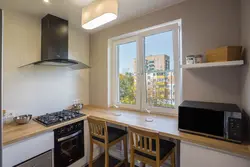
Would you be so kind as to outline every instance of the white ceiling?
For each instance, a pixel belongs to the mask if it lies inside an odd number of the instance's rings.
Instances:
[[[68,20],[70,24],[73,24],[76,28],[81,28],[81,18],[82,8],[92,2],[94,0],[50,0],[51,3],[49,4],[44,3],[43,0],[0,0],[0,8],[8,10],[11,10],[23,12],[42,17],[49,13]],[[141,16],[154,11],[179,3],[184,0],[119,0],[119,12],[118,19],[115,21],[97,29],[91,32],[95,32],[97,31],[115,24],[118,24],[125,21],[136,17]]]

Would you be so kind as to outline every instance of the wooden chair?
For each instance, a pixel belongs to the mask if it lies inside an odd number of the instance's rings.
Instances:
[[[108,152],[110,147],[123,140],[124,151],[124,155],[125,157],[123,161],[119,162],[116,166],[117,167],[123,164],[124,163],[126,167],[128,166],[127,144],[127,132],[123,130],[112,127],[108,127],[106,121],[102,121],[94,118],[92,117],[88,117],[89,130],[90,136],[90,150],[89,167],[92,167],[93,161],[93,144],[96,144],[104,148],[105,152],[105,167],[109,167],[109,154]]]
[[[160,139],[159,137],[159,133],[151,131],[145,131],[137,128],[131,127],[129,127],[130,148],[131,149],[130,160],[130,167],[134,167],[134,165],[135,159],[140,161],[146,164],[148,164],[154,167],[160,167],[171,155],[171,167],[175,167],[175,144],[172,142]]]

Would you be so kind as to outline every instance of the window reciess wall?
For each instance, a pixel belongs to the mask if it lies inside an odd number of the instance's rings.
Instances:
[[[180,70],[179,66],[180,52],[180,32],[181,20],[156,26],[110,39],[110,45],[112,46],[111,59],[111,81],[112,89],[110,89],[112,105],[115,104],[122,107],[135,109],[143,111],[147,109],[151,111],[165,113],[177,114],[176,108],[179,103],[181,95],[179,87],[180,85]]]

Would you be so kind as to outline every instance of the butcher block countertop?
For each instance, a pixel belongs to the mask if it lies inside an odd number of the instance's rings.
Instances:
[[[169,116],[157,115],[150,114],[153,119],[153,122],[146,122],[145,119],[149,116],[145,112],[133,111],[117,109],[106,109],[88,106],[81,111],[88,116],[92,116],[105,121],[115,124],[127,127],[130,126],[134,126],[142,129],[149,130],[158,131],[161,136],[167,137],[179,140],[186,141],[196,144],[221,150],[237,154],[244,156],[250,157],[250,146],[245,144],[236,144],[224,141],[209,138],[191,134],[180,132],[178,130],[178,118]],[[4,146],[33,136],[44,132],[53,130],[62,126],[86,119],[86,116],[79,118],[50,127],[46,127],[36,122],[32,121],[28,124],[24,125],[15,125],[17,124],[4,125],[3,130],[3,144]],[[117,112],[121,114],[120,116],[117,116]]]
[[[28,138],[48,131],[53,131],[53,130],[64,126],[70,124],[86,119],[87,119],[87,115],[83,117],[77,118],[72,120],[55,125],[54,126],[46,127],[32,120],[27,124],[22,125],[18,125],[15,123],[14,122],[10,124],[6,125],[3,126],[3,146],[17,142]]]

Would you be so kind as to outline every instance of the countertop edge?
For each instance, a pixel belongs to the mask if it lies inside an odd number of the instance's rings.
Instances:
[[[43,126],[44,128],[35,132],[29,133],[30,134],[25,134],[19,137],[13,138],[15,139],[10,139],[6,141],[2,140],[4,141],[2,143],[3,147],[9,146],[8,145],[16,143],[21,141],[32,137],[49,131],[52,131],[58,128],[74,123],[80,121],[85,120],[87,119],[87,115],[79,118],[78,118],[68,121],[62,123],[49,127],[44,126],[40,124],[35,121],[31,120],[35,123],[33,124],[37,124]],[[20,126],[22,126],[21,124]],[[3,134],[4,136],[4,133]]]

